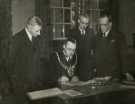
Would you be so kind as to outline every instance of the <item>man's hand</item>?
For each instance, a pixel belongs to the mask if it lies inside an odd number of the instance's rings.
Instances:
[[[59,83],[62,84],[63,84],[69,81],[69,78],[65,76],[61,76],[58,80]]]
[[[76,76],[73,76],[71,80],[71,82],[78,82],[79,80],[80,79]]]
[[[107,76],[103,78],[108,81],[109,80],[113,77],[111,76]]]
[[[133,81],[134,79],[134,77],[129,73],[125,73],[127,81],[128,80],[129,81]]]

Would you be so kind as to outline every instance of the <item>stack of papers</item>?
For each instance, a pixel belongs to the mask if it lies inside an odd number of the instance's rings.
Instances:
[[[38,100],[39,99],[51,97],[63,94],[63,90],[62,92],[59,88],[53,88],[44,90],[29,92],[27,93],[28,97],[32,100]]]

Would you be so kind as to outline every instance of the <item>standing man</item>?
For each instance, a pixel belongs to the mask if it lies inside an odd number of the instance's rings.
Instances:
[[[88,25],[89,25],[89,19],[88,15],[80,15],[78,21],[78,26],[70,31],[69,34],[70,34],[69,38],[70,37],[74,38],[77,42],[77,46],[78,46],[77,50],[78,58],[78,62],[79,76],[80,80],[86,81],[94,77],[95,61],[94,51],[95,49],[95,41],[96,41],[94,32],[90,29]]]
[[[97,35],[96,48],[96,61],[97,77],[102,77],[108,80],[110,79],[114,79],[118,80],[120,78],[122,70],[122,60],[125,53],[126,48],[124,36],[118,32],[114,29],[112,27],[112,21],[111,16],[107,14],[104,14],[100,16],[99,21],[100,31]]]
[[[62,49],[61,49],[58,51],[53,53],[50,59],[52,71],[55,82],[59,84],[63,84],[67,82],[73,82],[78,81],[78,78],[76,73],[77,69],[77,67],[78,59],[75,50],[76,52],[76,41],[73,39],[67,39],[64,43]]]
[[[28,91],[39,90],[43,83],[40,77],[41,73],[43,73],[41,69],[40,71],[39,65],[40,67],[40,59],[38,43],[34,38],[38,37],[42,28],[42,22],[40,18],[36,16],[31,16],[27,21],[27,23],[24,29],[18,33],[13,36],[13,37],[10,49],[9,56],[9,63],[8,61],[9,72],[11,80],[13,91],[13,93],[24,93],[24,94],[28,92]]]

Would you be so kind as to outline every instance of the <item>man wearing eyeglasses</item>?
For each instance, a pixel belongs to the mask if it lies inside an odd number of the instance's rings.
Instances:
[[[79,75],[79,79],[83,81],[86,81],[92,79],[94,77],[95,61],[95,57],[94,53],[95,47],[95,42],[96,40],[95,35],[92,29],[90,29],[89,24],[89,17],[86,13],[85,15],[80,15],[78,19],[78,26],[73,29],[68,33],[71,35],[67,37],[71,37],[75,39],[76,40],[78,45],[77,50],[78,58],[78,62],[79,72],[78,70]]]
[[[101,15],[99,19],[99,26],[100,30],[98,34],[97,33],[96,50],[96,65],[97,77],[101,77],[107,80],[113,79],[118,80],[120,79],[122,71],[123,56],[125,55],[126,43],[124,37],[121,33],[117,32],[116,29],[112,28],[112,19],[110,15],[104,13],[104,14]]]

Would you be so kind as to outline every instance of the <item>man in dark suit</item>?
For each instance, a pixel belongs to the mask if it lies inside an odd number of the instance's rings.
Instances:
[[[43,84],[41,76],[41,72],[42,74],[43,72],[44,71],[40,70],[40,59],[38,39],[40,39],[37,37],[41,34],[40,33],[42,26],[42,22],[40,18],[36,16],[33,16],[29,18],[25,27],[23,30],[13,36],[10,48],[8,65],[9,73],[12,85],[13,91],[13,93],[27,93],[28,91],[39,90],[43,85],[41,84]]]
[[[112,26],[112,20],[110,15],[106,14],[102,14],[99,19],[100,31],[97,35],[96,48],[96,63],[97,77],[101,77],[107,79],[107,80],[111,79],[115,79],[117,80],[121,77],[122,71],[122,62],[124,55],[125,57],[126,51],[126,44],[124,36],[120,33],[115,30],[117,29],[113,29]]]
[[[79,61],[78,62],[79,76],[80,80],[86,81],[92,78],[93,78],[95,66],[95,58],[94,54],[95,46],[95,41],[96,41],[94,32],[90,29],[88,25],[89,23],[89,17],[86,15],[81,15],[78,20],[78,27],[75,28],[70,31],[69,34],[71,36],[67,36],[70,37],[74,38],[77,42],[77,47],[78,45],[77,49],[78,59]]]
[[[62,49],[58,50],[60,51],[55,52],[52,54],[50,60],[51,58],[50,62],[53,75],[54,81],[55,82],[59,84],[63,84],[67,82],[71,82],[78,81],[77,75],[76,72],[77,68],[78,60],[75,50],[76,50],[76,41],[72,39],[68,39],[67,41],[66,39],[63,45]]]

